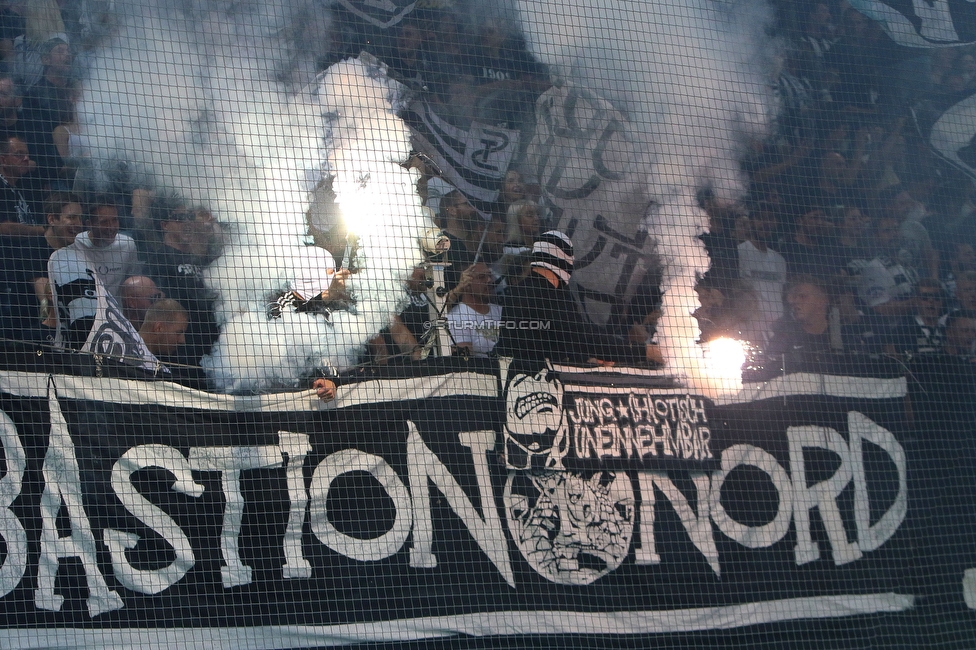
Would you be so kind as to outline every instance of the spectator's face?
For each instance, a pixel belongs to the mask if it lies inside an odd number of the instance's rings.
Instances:
[[[900,220],[904,220],[915,211],[921,207],[921,204],[912,197],[910,193],[906,192],[901,192],[893,199],[890,208],[891,215]]]
[[[416,26],[411,24],[404,24],[400,32],[398,39],[398,47],[405,52],[412,52],[420,49],[424,40],[424,32]]]
[[[529,205],[522,209],[519,214],[519,227],[526,241],[531,241],[540,234],[540,226],[541,224],[538,207],[534,205]]]
[[[825,292],[815,285],[804,283],[792,287],[787,294],[787,301],[794,319],[799,323],[809,323],[826,317],[829,302]]]
[[[918,315],[924,318],[935,319],[939,318],[943,313],[943,301],[941,291],[937,289],[928,287],[921,287],[918,291]]]
[[[184,220],[178,222],[179,237],[186,252],[198,255],[205,255],[209,250],[214,237],[214,223],[211,213],[206,210],[196,210]]]
[[[462,222],[466,222],[477,217],[477,210],[465,199],[461,199],[460,202],[451,208],[455,217]]]
[[[5,110],[16,109],[20,107],[22,103],[22,97],[16,92],[16,88],[12,79],[6,78],[0,80],[0,110]]]
[[[165,297],[164,293],[158,289],[154,282],[147,280],[135,286],[123,286],[122,291],[123,310],[128,319],[134,323],[141,323],[149,309],[159,300]]]
[[[197,255],[204,255],[208,253],[214,237],[214,223],[211,213],[205,210],[192,211],[186,208],[180,208],[173,211],[171,220],[163,222],[162,227],[167,236],[167,243],[184,252]]]
[[[831,151],[823,155],[821,162],[821,172],[823,177],[826,182],[836,185],[841,185],[845,184],[847,180],[848,170],[847,162],[843,155],[835,151]]]
[[[158,324],[157,334],[153,352],[159,355],[167,355],[175,353],[178,348],[185,343],[185,334],[188,324],[188,319],[184,316],[179,316],[174,321]]]
[[[484,224],[477,211],[467,200],[462,200],[462,202],[450,208],[449,207],[450,214],[459,228],[463,229],[466,234],[461,237],[471,240],[476,237],[480,238],[481,230]]]
[[[71,63],[71,54],[67,44],[59,44],[53,48],[46,56],[42,57],[42,63],[46,66],[61,72],[67,71]]]
[[[960,267],[969,268],[976,266],[976,252],[970,244],[958,244],[955,248],[954,260]]]
[[[814,210],[804,214],[801,218],[799,225],[802,230],[807,236],[817,239],[822,239],[827,238],[834,234],[834,227],[833,222],[828,219],[825,213],[821,210]]]
[[[499,48],[505,43],[505,34],[499,26],[494,24],[489,23],[481,26],[481,36],[486,47],[494,49]]]
[[[445,13],[439,20],[437,27],[433,36],[439,42],[451,48],[456,48],[459,44],[459,30],[457,18],[449,14]]]
[[[855,238],[863,236],[866,232],[870,224],[870,219],[862,213],[860,209],[856,208],[849,208],[844,212],[843,229],[848,235]]]
[[[153,305],[157,300],[163,297],[162,292],[152,286],[152,292],[147,294],[144,290],[131,295],[127,295],[124,301],[124,305],[126,313],[131,312],[144,315]]]
[[[846,123],[842,123],[835,126],[829,133],[827,139],[828,145],[828,149],[833,149],[838,147],[846,140],[850,137],[850,128]],[[842,155],[841,158],[843,160]]]
[[[956,285],[956,297],[961,306],[968,311],[976,311],[976,281],[958,279]]]
[[[26,143],[16,138],[11,138],[9,142],[9,149],[8,153],[2,155],[2,165],[3,175],[10,181],[15,181],[27,174],[30,171],[32,164]]]
[[[518,200],[524,199],[526,188],[520,173],[515,170],[509,170],[505,175],[502,186],[501,195],[502,200],[511,203]]]
[[[701,286],[697,286],[695,290],[698,296],[702,309],[714,309],[722,307],[725,301],[725,295],[718,289]]]
[[[493,277],[489,268],[483,263],[479,263],[474,266],[470,284],[466,293],[484,300],[488,300],[494,292],[494,286]]]
[[[885,248],[889,248],[897,243],[899,236],[899,225],[898,221],[894,219],[884,218],[879,221],[876,226],[876,237],[878,242]]]
[[[976,319],[965,317],[954,319],[946,331],[946,341],[948,345],[958,351],[965,352],[971,350],[976,340]]]
[[[760,241],[766,242],[771,239],[776,227],[775,219],[768,212],[760,211],[751,216],[749,220],[750,228],[753,237]]]
[[[73,241],[78,234],[83,231],[82,218],[83,211],[81,205],[77,203],[69,203],[63,206],[59,214],[55,215],[48,215],[48,222],[52,229],[55,237],[66,245]]]
[[[94,246],[99,247],[103,247],[110,244],[115,240],[120,226],[119,223],[117,209],[113,206],[98,206],[94,211],[89,223],[89,236]]]
[[[506,230],[506,222],[498,220],[493,220],[487,226],[488,230],[485,236],[484,245],[484,249],[485,253],[496,257],[501,255],[503,246],[505,242]]]

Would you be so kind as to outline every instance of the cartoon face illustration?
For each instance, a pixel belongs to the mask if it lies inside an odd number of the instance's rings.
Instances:
[[[555,376],[551,368],[547,366],[534,375],[524,374],[515,375],[509,384],[506,396],[507,417],[506,428],[510,434],[522,436],[537,436],[557,431],[562,423],[563,415],[562,411],[563,385]]]
[[[505,429],[506,447],[521,453],[514,454],[524,458],[517,461],[512,454],[507,454],[510,466],[524,468],[531,464],[529,458],[534,455],[551,455],[553,448],[558,446],[563,422],[562,404],[564,388],[548,364],[534,374],[521,373],[512,375],[508,384],[506,394],[506,422]],[[555,464],[560,460],[557,453]],[[554,466],[551,461],[545,465]]]
[[[525,559],[543,577],[560,584],[589,584],[620,566],[628,552],[633,533],[635,508],[633,493],[626,475],[603,471],[587,476],[570,472],[543,471],[511,472],[504,493],[509,529]]]

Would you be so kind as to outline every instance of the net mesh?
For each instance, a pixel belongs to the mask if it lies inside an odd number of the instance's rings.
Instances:
[[[601,0],[277,0],[265,3],[128,0],[0,1],[0,436],[4,462],[0,488],[0,637],[6,647],[133,646],[277,648],[364,644],[374,647],[972,647],[976,640],[976,435],[976,143],[976,4],[759,0],[618,3]]]

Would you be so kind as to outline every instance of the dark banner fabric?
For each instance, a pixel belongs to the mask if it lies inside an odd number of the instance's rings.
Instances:
[[[20,373],[0,373],[0,430],[5,468],[0,484],[0,643],[5,647],[133,647],[285,648],[448,637],[639,636],[649,643],[709,634],[745,648],[758,638],[809,639],[830,630],[842,647],[912,647],[973,639],[976,622],[972,528],[971,454],[963,423],[935,417],[922,398],[912,405],[906,379],[793,374],[748,386],[733,399],[715,401],[652,378],[561,373],[548,367],[532,375],[468,370],[346,383],[335,403],[321,404],[312,392],[251,396],[218,396],[161,383]],[[936,494],[930,489],[947,475],[954,483]],[[940,426],[932,431],[917,423],[921,414]],[[932,458],[951,459],[952,467],[931,465]],[[937,600],[937,620],[924,613]]]
[[[976,180],[976,94],[971,89],[933,102],[914,113],[918,130],[939,157]]]
[[[976,41],[976,6],[967,0],[852,0],[850,5],[866,16],[878,22],[889,36],[899,45],[924,48],[956,46]]]

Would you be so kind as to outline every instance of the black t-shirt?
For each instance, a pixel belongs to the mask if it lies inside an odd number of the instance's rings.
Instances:
[[[468,250],[466,246],[461,239],[449,233],[444,233],[450,241],[450,248],[446,255],[446,261],[451,265],[445,268],[444,275],[445,290],[449,291],[456,287],[459,283],[461,274],[464,270],[474,263],[474,253]]]
[[[206,260],[201,260],[168,246],[162,245],[148,252],[146,268],[147,274],[167,297],[178,301],[188,312],[189,321],[186,333],[186,343],[180,356],[182,364],[197,365],[202,357],[209,352],[219,335],[219,331],[213,310],[214,292],[207,288],[202,279],[203,264]]]
[[[0,222],[10,222],[28,225],[42,225],[39,215],[35,213],[26,193],[21,189],[12,186],[0,175]]]
[[[562,284],[557,288],[541,275],[533,272],[521,283],[512,288],[503,305],[499,339],[494,351],[499,355],[540,363],[547,359],[552,362],[584,363],[590,358],[609,360],[623,359],[637,361],[639,356],[636,351],[614,339],[605,331],[586,320],[577,308],[568,288]]]
[[[521,41],[510,39],[501,49],[499,54],[495,55],[484,48],[476,47],[472,53],[464,59],[465,72],[473,77],[477,84],[482,84],[505,80],[518,81],[536,78],[544,78],[549,75],[545,65],[535,60]]]
[[[4,242],[3,251],[4,251],[3,268],[5,274],[8,278],[14,276],[19,280],[31,280],[36,277],[47,276],[47,263],[54,250],[48,243],[45,237],[41,236],[17,237],[15,242]]]
[[[896,352],[914,355],[921,354],[942,354],[945,336],[944,327],[938,322],[933,328],[920,323],[915,316],[903,316],[892,320],[885,337],[885,343],[892,345]]]
[[[399,315],[400,319],[406,327],[416,339],[420,343],[432,327],[429,302],[424,294],[410,295],[411,302]]]
[[[711,261],[709,276],[719,281],[730,282],[738,278],[738,252],[736,239],[725,234],[705,233],[699,237],[705,246]]]
[[[771,337],[767,349],[767,353],[774,356],[785,355],[797,358],[829,352],[831,350],[829,335],[829,330],[819,334],[812,334],[805,331],[798,322],[789,317],[785,317],[773,324]]]
[[[842,254],[836,247],[827,245],[811,246],[801,244],[792,240],[779,243],[775,248],[784,258],[787,264],[787,271],[790,276],[803,274],[826,279],[838,274],[842,270],[844,261]]]
[[[23,130],[32,158],[37,164],[36,174],[46,182],[58,177],[62,165],[62,161],[53,139],[53,131],[59,125],[72,119],[72,102],[69,88],[58,86],[43,78],[33,85],[24,97],[22,114]]]
[[[26,19],[24,15],[15,12],[7,8],[4,8],[0,10],[0,39],[4,39],[12,41],[26,33]]]
[[[549,77],[546,68],[532,57],[522,44],[512,41],[497,55],[476,49],[464,62],[462,68],[476,86],[500,85],[491,92],[477,91],[484,95],[478,100],[477,119],[508,128],[518,129],[523,123],[533,121],[532,111],[538,92],[539,83]]]
[[[53,250],[43,236],[29,237],[5,238],[1,248],[3,256],[2,263],[3,280],[2,284],[5,306],[3,329],[6,337],[18,340],[37,341],[40,326],[39,315],[39,303],[34,290],[34,278],[47,276],[47,262]]]

